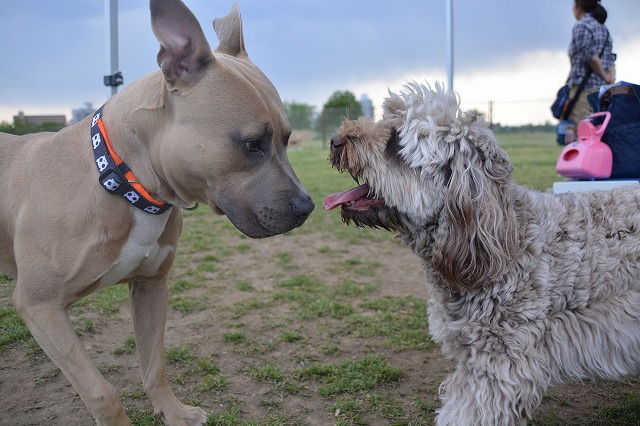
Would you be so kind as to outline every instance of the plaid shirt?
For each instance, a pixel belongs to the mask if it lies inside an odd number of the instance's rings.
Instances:
[[[568,81],[569,86],[579,84],[587,73],[589,68],[588,61],[594,56],[599,56],[606,43],[601,59],[603,69],[606,71],[609,67],[613,66],[616,59],[616,54],[612,53],[612,40],[606,27],[598,22],[591,14],[587,13],[578,21],[575,24],[572,31],[572,39],[570,44],[568,53],[571,61],[571,69]],[[607,84],[604,80],[593,71],[585,86],[585,89],[591,89]]]

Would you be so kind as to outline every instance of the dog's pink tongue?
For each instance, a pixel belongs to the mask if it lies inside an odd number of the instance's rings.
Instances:
[[[361,198],[366,196],[369,192],[369,187],[366,183],[355,188],[327,196],[323,203],[323,208],[327,211],[335,208],[343,204],[351,201],[355,201]]]

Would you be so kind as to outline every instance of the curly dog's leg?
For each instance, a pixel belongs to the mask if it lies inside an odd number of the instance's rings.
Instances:
[[[440,396],[443,406],[439,409],[436,421],[438,426],[451,425],[505,425],[524,425],[535,409],[539,405],[546,390],[545,380],[534,379],[538,373],[530,371],[526,378],[520,376],[523,371],[518,369],[517,363],[503,355],[497,355],[503,359],[484,359],[482,363],[465,361],[459,362],[456,371],[446,378],[439,388]],[[542,378],[546,377],[545,373],[540,372]]]

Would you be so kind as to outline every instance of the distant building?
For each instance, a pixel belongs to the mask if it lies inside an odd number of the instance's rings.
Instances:
[[[360,101],[363,116],[370,118],[373,118],[373,106],[372,102],[365,93],[361,97],[359,103]]]
[[[14,123],[19,122],[32,126],[38,126],[49,123],[59,124],[63,125],[63,126],[67,124],[65,115],[25,115],[23,111],[19,111],[17,116],[14,116]]]
[[[83,107],[76,109],[72,109],[72,117],[71,124],[79,122],[86,117],[93,114],[95,110],[90,102],[86,102]]]

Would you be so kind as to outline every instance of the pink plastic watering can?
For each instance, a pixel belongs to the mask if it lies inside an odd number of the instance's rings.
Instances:
[[[578,124],[578,140],[566,146],[562,151],[557,161],[556,170],[560,175],[576,179],[605,179],[611,177],[613,159],[612,152],[609,146],[601,141],[602,137],[609,122],[611,116],[610,112],[601,112],[592,114]],[[596,126],[592,123],[592,119],[601,116],[605,116],[604,122],[600,125]]]

